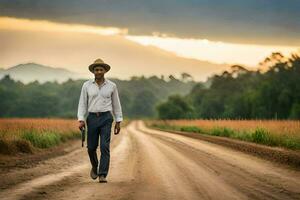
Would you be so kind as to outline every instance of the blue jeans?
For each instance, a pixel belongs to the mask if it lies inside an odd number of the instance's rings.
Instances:
[[[98,114],[93,113],[89,113],[89,114],[87,118],[87,144],[88,152],[90,160],[92,167],[95,171],[97,170],[98,175],[103,175],[106,177],[108,173],[110,160],[110,148],[111,130],[112,124],[114,119],[110,111],[106,111],[108,112],[103,112],[98,115]],[[98,167],[98,159],[97,152],[96,150],[99,144],[99,136],[100,138],[100,150],[101,154],[100,159],[100,164]]]

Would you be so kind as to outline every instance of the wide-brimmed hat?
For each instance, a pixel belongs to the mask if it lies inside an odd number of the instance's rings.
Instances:
[[[106,64],[102,59],[99,59],[95,60],[93,64],[89,65],[89,72],[90,70],[93,74],[93,68],[97,66],[101,66],[105,68],[106,71],[109,71],[111,67],[109,66],[111,65]]]

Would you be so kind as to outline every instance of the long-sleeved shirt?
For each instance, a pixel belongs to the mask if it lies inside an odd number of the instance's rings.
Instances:
[[[105,78],[104,82],[100,86],[96,83],[94,79],[84,82],[82,88],[78,106],[78,121],[85,120],[89,112],[99,112],[112,111],[116,122],[119,122],[123,120],[122,114],[122,110],[119,98],[118,91],[117,87],[115,83]]]

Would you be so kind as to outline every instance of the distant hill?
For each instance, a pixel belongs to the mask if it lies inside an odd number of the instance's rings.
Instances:
[[[69,79],[69,78],[73,79],[77,79],[82,78],[79,74],[60,68],[55,68],[38,64],[34,63],[29,63],[25,64],[20,64],[7,69],[0,69],[0,79],[6,75],[10,75],[11,79],[18,80],[24,83],[28,83],[36,80],[42,83],[49,81],[56,81],[60,83],[65,81]]]

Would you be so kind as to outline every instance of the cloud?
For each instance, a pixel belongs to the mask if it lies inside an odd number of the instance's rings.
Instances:
[[[260,45],[238,44],[211,41],[206,39],[200,39],[180,38],[170,37],[158,34],[153,36],[144,36],[128,35],[128,29],[121,29],[113,27],[105,27],[91,26],[76,24],[69,24],[55,23],[43,20],[36,20],[20,19],[4,17],[0,17],[0,30],[25,31],[39,32],[41,35],[44,32],[49,32],[53,34],[64,33],[86,33],[107,36],[117,35],[122,36],[126,39],[145,46],[153,46],[175,54],[180,57],[195,59],[202,61],[206,61],[214,63],[222,64],[226,63],[231,64],[241,64],[251,66],[257,66],[258,63],[273,52],[280,52],[286,55],[288,55],[293,52],[297,51],[297,48],[289,46],[266,46]],[[3,46],[1,48],[4,52]],[[87,35],[88,38],[91,35]],[[81,43],[78,40],[76,42]]]
[[[14,30],[37,31],[58,32],[68,32],[89,33],[93,33],[103,35],[123,35],[127,34],[128,30],[126,29],[121,29],[114,27],[99,27],[85,25],[75,24],[67,24],[55,23],[47,21],[41,20],[36,20],[20,19],[5,17],[0,17],[0,29],[5,30]]]
[[[241,44],[237,44],[211,41],[206,39],[200,39],[178,38],[158,35],[154,36],[143,36],[129,35],[128,30],[111,27],[105,27],[91,26],[76,24],[69,24],[57,23],[41,20],[36,20],[20,19],[4,17],[0,17],[0,30],[25,33],[27,35],[31,32],[34,36],[31,37],[44,38],[37,35],[42,35],[46,33],[55,36],[56,35],[66,36],[66,33],[88,33],[85,37],[95,37],[90,34],[102,36],[119,36],[124,38],[121,41],[129,40],[148,47],[154,46],[159,53],[163,50],[173,53],[174,60],[177,57],[192,59],[196,59],[200,61],[206,61],[219,64],[242,64],[251,67],[256,67],[258,63],[273,52],[280,52],[286,55],[297,51],[297,48],[289,46],[274,46]],[[53,56],[58,56],[56,52],[60,51],[62,55],[64,51],[68,52],[69,49],[64,46],[61,46],[62,50],[57,49],[53,54]],[[0,49],[5,54],[9,45],[3,41]],[[17,34],[12,34],[9,39],[14,42],[19,39],[14,37],[21,37]],[[36,55],[43,57],[40,53],[30,55],[37,60]],[[82,44],[86,39],[82,41],[77,39],[73,42]],[[44,49],[51,48],[51,45],[45,45]],[[98,45],[96,44],[91,44],[90,49]],[[103,40],[95,40],[96,43],[99,42],[103,43]],[[37,43],[45,43],[44,41],[38,40]],[[23,54],[26,55],[26,50],[24,49]],[[22,49],[24,48],[19,46],[18,49]],[[25,44],[26,48],[31,48],[26,45]],[[3,58],[4,62],[7,58]],[[16,64],[20,64],[16,60]],[[53,44],[56,43],[54,39]],[[61,41],[63,45],[65,42]],[[138,48],[133,48],[137,50]]]
[[[300,46],[300,41],[299,33],[300,31],[300,2],[295,0],[242,0],[244,1],[236,0],[189,0],[181,1],[167,0],[161,1],[155,0],[151,1],[145,0],[91,0],[87,1],[83,0],[74,0],[70,1],[64,0],[29,0],[25,1],[19,0],[0,0],[0,15],[34,19],[42,19],[59,22],[70,23],[75,23],[102,26],[111,26],[123,29],[128,29],[130,34],[139,35],[151,35],[154,31],[174,37],[177,37],[201,39],[205,38],[210,40],[237,43],[260,44],[287,45]]]

